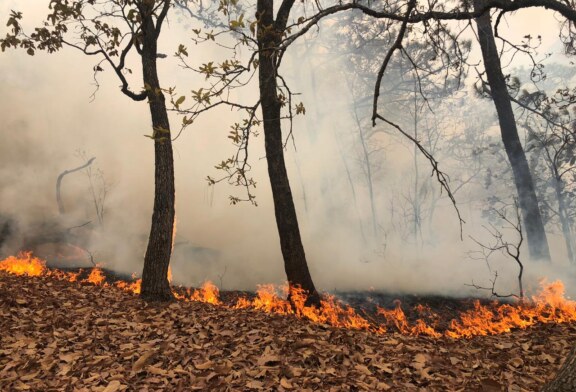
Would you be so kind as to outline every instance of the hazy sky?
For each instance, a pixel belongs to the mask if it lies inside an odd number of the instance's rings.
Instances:
[[[57,214],[54,192],[56,175],[81,163],[75,152],[83,149],[103,171],[107,180],[113,184],[107,203],[106,229],[111,233],[99,242],[98,250],[105,264],[129,271],[139,271],[151,215],[153,180],[153,144],[144,134],[151,134],[149,112],[145,103],[132,101],[120,93],[118,82],[109,70],[99,76],[100,87],[92,101],[95,88],[92,78],[93,59],[66,49],[56,55],[37,54],[31,58],[21,51],[10,50],[0,54],[0,100],[3,141],[0,146],[0,206],[26,223],[52,220]],[[484,272],[484,267],[461,262],[467,245],[458,244],[457,225],[453,213],[447,206],[441,238],[457,244],[451,249],[432,249],[425,256],[405,252],[401,246],[389,248],[387,259],[381,260],[359,240],[356,212],[350,206],[350,194],[338,153],[339,145],[331,128],[352,122],[347,113],[332,112],[329,118],[316,119],[311,115],[295,122],[296,152],[290,147],[287,154],[288,168],[306,249],[313,276],[324,289],[345,288],[359,282],[366,286],[434,290],[439,286],[455,293],[470,277]],[[209,188],[205,177],[218,175],[213,166],[235,152],[226,136],[237,115],[222,109],[193,124],[174,144],[176,172],[178,240],[221,251],[220,261],[214,265],[188,268],[195,273],[185,277],[188,282],[197,283],[207,277],[214,279],[226,268],[231,286],[250,287],[259,282],[282,281],[284,277],[263,151],[263,135],[252,142],[253,174],[257,182],[258,208],[248,205],[230,206],[227,195],[240,192],[224,184]],[[526,34],[543,35],[543,48],[557,47],[556,22],[551,14],[539,9],[519,12],[505,19],[501,31],[517,40]],[[186,43],[197,65],[220,54],[216,46],[194,46],[182,25],[172,17],[158,51],[172,55],[180,42]],[[198,87],[203,81],[178,67],[170,56],[158,62],[162,86],[175,86],[185,93]],[[35,25],[45,13],[44,1],[0,0],[0,36],[6,33],[5,21],[11,8],[24,11],[26,26]],[[90,209],[86,178],[79,173],[66,178],[63,188],[65,203],[89,216]],[[310,85],[298,85],[297,73],[306,81],[310,70],[303,69],[299,59],[287,56],[286,63],[306,105],[309,112],[315,110]],[[335,89],[318,93],[329,100],[319,102],[319,113],[330,111],[324,105],[345,94],[338,75],[316,75],[322,86]],[[459,276],[449,284],[440,283],[447,268]],[[249,102],[254,96],[254,90],[243,92],[241,98]],[[368,210],[364,192],[359,202],[361,209]],[[135,71],[133,88],[138,91],[141,85]],[[182,120],[172,115],[172,129]],[[140,65],[136,62],[131,66],[136,72]],[[416,279],[413,268],[421,271]]]

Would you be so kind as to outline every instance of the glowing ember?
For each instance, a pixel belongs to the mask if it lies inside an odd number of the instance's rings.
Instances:
[[[420,318],[410,323],[398,300],[394,309],[378,308],[377,313],[382,319],[382,324],[362,316],[349,306],[344,305],[333,296],[325,295],[319,307],[306,307],[306,293],[298,288],[292,288],[291,298],[293,304],[280,297],[288,293],[287,287],[276,288],[272,285],[259,286],[256,297],[252,299],[241,297],[232,308],[239,309],[249,308],[269,313],[288,315],[308,319],[314,322],[339,327],[383,333],[392,328],[406,335],[424,335],[435,337],[465,338],[474,336],[505,333],[515,329],[524,329],[537,323],[560,323],[576,321],[576,302],[566,299],[562,282],[558,281],[549,284],[542,282],[542,290],[531,299],[515,304],[502,304],[495,302],[488,305],[483,305],[476,301],[473,308],[461,313],[459,317],[450,321],[448,328],[442,331],[436,329],[440,316],[424,305],[418,305],[414,309]],[[0,270],[16,275],[47,276],[57,279],[76,282],[82,271],[75,273],[46,269],[44,261],[34,257],[30,252],[22,252],[16,257],[12,256],[0,261]],[[219,297],[219,289],[212,283],[208,281],[198,290],[173,291],[176,298],[185,301],[195,301],[224,306]],[[130,293],[139,294],[141,290],[141,279],[130,282],[120,281],[113,283],[116,287]],[[83,282],[106,286],[105,277],[101,268],[95,267]],[[167,278],[171,281],[171,270],[169,269]]]
[[[0,270],[2,270],[12,274],[18,275],[39,276],[43,274],[46,269],[44,261],[32,256],[32,252],[22,252],[17,256],[11,256],[0,262]]]

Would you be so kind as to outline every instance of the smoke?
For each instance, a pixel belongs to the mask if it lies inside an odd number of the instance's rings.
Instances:
[[[420,233],[412,234],[410,208],[414,179],[413,147],[385,129],[372,141],[377,233],[373,234],[365,164],[359,151],[358,129],[351,112],[350,99],[341,62],[335,60],[333,66],[320,71],[319,60],[302,61],[300,48],[287,52],[282,72],[308,111],[293,122],[293,139],[288,139],[286,159],[306,253],[313,278],[322,290],[376,289],[397,292],[478,295],[478,291],[465,284],[488,285],[493,276],[483,261],[471,260],[467,253],[477,245],[468,236],[481,237],[485,223],[478,206],[482,189],[480,178],[457,196],[465,221],[463,242],[454,208],[430,175],[429,164],[419,156],[419,196],[427,209]],[[48,225],[61,233],[89,221],[85,227],[72,229],[75,234],[90,233],[89,240],[84,246],[105,267],[128,273],[140,273],[151,219],[153,196],[153,144],[145,135],[152,133],[148,108],[144,102],[133,102],[121,94],[117,81],[109,68],[98,76],[99,88],[93,84],[93,60],[68,49],[54,55],[37,53],[33,58],[20,51],[6,51],[0,64],[0,104],[3,110],[0,176],[0,226],[10,218],[15,223],[10,240],[4,243],[0,253],[14,252],[30,238],[45,232]],[[205,176],[218,176],[213,166],[236,151],[226,137],[232,124],[240,119],[235,111],[219,110],[209,113],[188,128],[174,144],[178,222],[172,266],[176,284],[197,285],[207,278],[227,289],[253,289],[258,283],[282,283],[285,279],[265,159],[263,134],[252,140],[250,154],[258,207],[245,204],[230,206],[229,194],[241,194],[241,190],[224,184],[209,187]],[[204,79],[179,68],[171,56],[181,42],[188,46],[196,65],[224,55],[219,48],[208,45],[194,45],[188,38],[189,31],[174,22],[170,24],[159,49],[169,57],[159,61],[160,80],[163,86],[174,86],[184,94],[203,85]],[[87,157],[95,156],[94,169],[100,169],[110,187],[104,206],[104,223],[99,225],[94,209],[89,181],[84,171],[66,176],[61,187],[68,215],[59,217],[55,197],[56,176],[83,163],[77,151],[85,151]],[[503,256],[495,256],[490,267],[498,272],[498,290],[515,290],[516,265]],[[539,277],[564,276],[565,266],[526,265],[527,285],[535,285]],[[22,9],[29,27],[38,21],[44,10],[36,6],[0,1],[0,15],[7,15],[10,7]],[[444,136],[456,133],[464,120],[455,117],[441,123]],[[80,256],[69,249],[50,250],[54,262],[74,263],[63,252]],[[137,92],[141,86],[139,67],[135,61],[130,81]],[[438,150],[448,171],[459,166],[450,157],[451,152]],[[250,103],[257,97],[253,86],[237,96]],[[563,255],[561,240],[550,243],[556,255]],[[369,128],[366,110],[359,109],[363,127]],[[169,120],[176,131],[182,119],[174,115]],[[89,254],[75,264],[90,266]],[[429,121],[441,121],[440,114]]]

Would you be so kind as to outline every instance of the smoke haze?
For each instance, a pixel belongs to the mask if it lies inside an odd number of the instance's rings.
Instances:
[[[412,146],[388,130],[372,147],[382,151],[375,156],[377,233],[373,233],[367,185],[358,147],[358,131],[352,112],[343,64],[338,60],[322,68],[313,58],[307,67],[298,48],[288,52],[283,73],[308,110],[294,121],[294,142],[288,142],[286,160],[310,271],[318,287],[324,290],[376,289],[397,292],[459,295],[480,294],[466,284],[490,285],[491,274],[484,261],[471,259],[468,252],[479,248],[469,236],[486,243],[492,240],[482,226],[488,224],[477,205],[484,198],[480,179],[455,195],[465,222],[462,242],[456,212],[445,193],[441,194],[437,183],[428,177],[431,170],[427,161],[418,155],[420,191],[438,200],[432,218],[414,239],[410,234],[406,209],[415,176]],[[61,187],[67,212],[65,228],[91,221],[94,231],[88,249],[103,266],[128,273],[141,271],[152,211],[153,193],[153,143],[143,135],[152,134],[150,116],[146,103],[132,101],[120,93],[118,83],[109,69],[99,75],[97,92],[92,78],[94,61],[66,48],[54,56],[38,52],[32,58],[21,51],[8,50],[0,55],[0,101],[3,139],[0,145],[0,212],[16,221],[18,234],[1,253],[13,252],[21,243],[22,234],[40,230],[45,224],[59,220],[55,194],[56,178],[60,173],[85,163],[78,152],[96,158],[93,170],[100,169],[110,187],[105,204],[104,225],[98,228],[86,173],[80,172],[66,176]],[[258,283],[282,283],[285,279],[264,155],[263,133],[251,142],[252,177],[257,181],[257,208],[248,204],[230,205],[229,194],[241,195],[241,190],[222,183],[209,187],[205,177],[219,175],[213,166],[235,152],[226,135],[239,116],[230,110],[217,110],[200,118],[174,142],[177,229],[173,265],[175,282],[195,286],[208,278],[226,289],[254,289]],[[211,45],[194,45],[189,39],[189,30],[173,17],[159,48],[168,58],[159,60],[160,84],[175,87],[184,94],[203,86],[204,80],[180,68],[172,57],[180,41],[188,46],[194,66],[224,55]],[[534,287],[540,277],[568,279],[568,265],[560,236],[549,234],[554,265],[531,264],[526,267],[526,287]],[[44,5],[0,0],[1,36],[10,9],[22,9],[27,27],[38,23],[46,11]],[[502,256],[493,256],[491,268],[498,271],[498,286],[504,291],[516,290],[516,264]],[[456,117],[470,109],[457,108],[447,120],[445,111],[435,118],[445,136],[456,134],[466,121]],[[458,162],[453,160],[451,151],[437,151],[441,166],[452,177],[457,178]],[[137,91],[142,87],[138,62],[133,60],[132,87]],[[538,14],[522,12],[519,25],[533,27]],[[491,109],[489,103],[476,99],[468,90],[466,105]],[[237,96],[250,104],[257,96],[253,85]],[[369,128],[369,111],[359,109],[363,127]],[[557,45],[556,37],[547,36],[543,44],[548,48]],[[172,114],[171,125],[176,132],[182,119]],[[504,171],[507,163],[503,162],[493,172]],[[524,28],[510,23],[510,28],[520,32]],[[319,45],[311,50],[323,53]],[[548,20],[541,29],[550,29]],[[502,192],[513,193],[511,186]]]

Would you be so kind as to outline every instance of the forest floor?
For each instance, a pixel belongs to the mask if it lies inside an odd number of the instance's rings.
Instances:
[[[198,302],[175,302],[168,305],[151,305],[120,289],[42,277],[13,276],[0,271],[0,391],[191,391],[454,391],[536,391],[554,375],[576,340],[576,324],[539,324],[530,328],[497,335],[461,339],[406,336],[396,333],[377,334],[320,325],[290,316],[281,316],[248,309],[237,310]]]

